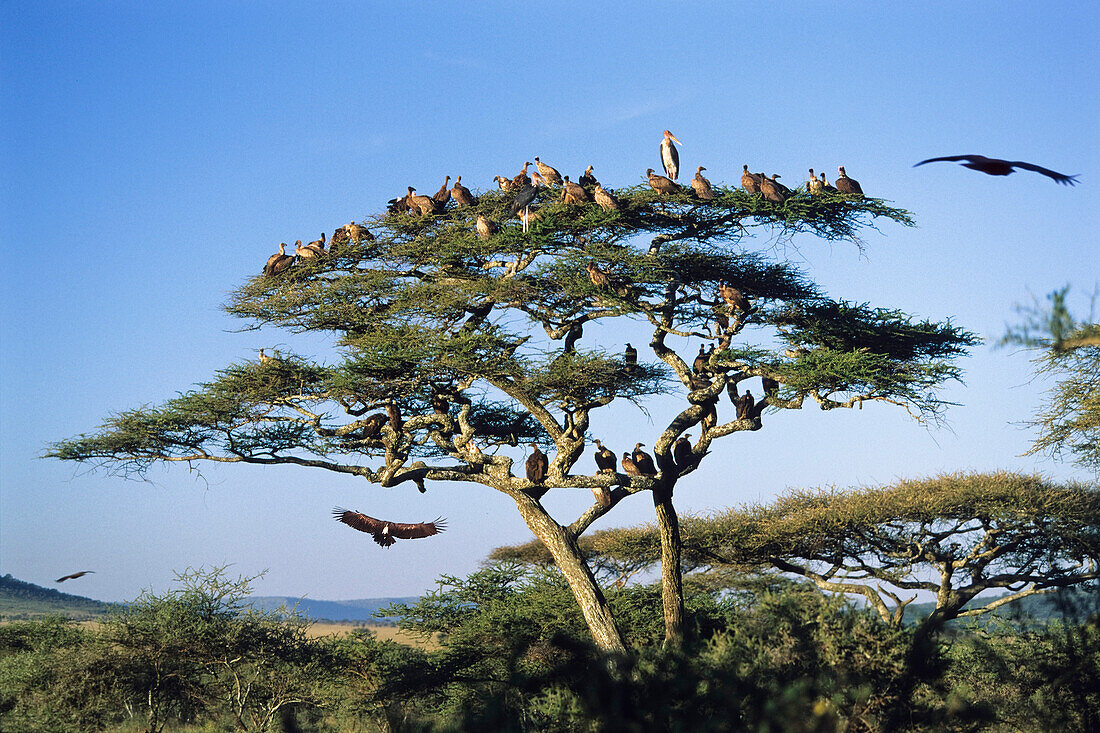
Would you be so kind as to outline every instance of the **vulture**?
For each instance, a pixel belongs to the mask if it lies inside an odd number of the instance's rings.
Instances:
[[[369,438],[379,436],[382,426],[386,423],[387,419],[386,415],[382,413],[376,413],[369,416],[363,421],[361,429],[362,435]]]
[[[512,180],[499,175],[494,177],[494,180],[498,185],[501,191],[508,192],[514,190]]]
[[[589,165],[578,180],[579,184],[586,187],[593,187],[599,185],[593,174],[593,166]]]
[[[334,518],[339,521],[357,530],[371,534],[375,542],[384,548],[393,545],[397,539],[413,539],[433,536],[445,530],[445,519],[439,518],[431,522],[413,523],[399,523],[377,519],[361,513],[336,507],[333,511]]]
[[[434,412],[443,415],[448,414],[449,404],[448,400],[438,393],[434,393],[430,398],[430,404]]]
[[[488,219],[483,214],[478,214],[476,228],[479,237],[483,240],[488,240],[497,230],[497,225]]]
[[[412,207],[409,202],[409,194],[402,197],[392,199],[387,202],[387,211],[390,213],[400,213],[410,211]]]
[[[823,180],[819,180],[816,176],[812,168],[810,168],[809,171],[810,177],[807,182],[807,191],[812,195],[818,195],[824,192],[824,184]]]
[[[968,161],[961,164],[962,166],[991,175],[1008,176],[1017,168],[1037,172],[1049,177],[1059,184],[1068,185],[1076,185],[1078,175],[1065,175],[1049,169],[1022,161],[1010,161],[977,155],[957,155],[933,158],[922,161],[914,165],[914,167],[930,162],[947,161]]]
[[[455,183],[450,192],[451,198],[455,201],[458,208],[464,208],[476,204],[476,199],[468,188],[461,184],[461,176],[458,176]]]
[[[325,232],[321,232],[319,240],[312,241],[306,245],[306,247],[318,250],[323,254],[325,250],[326,240],[326,236]]]
[[[529,223],[540,220],[541,215],[536,212],[525,209],[524,211],[517,214],[517,218],[519,218],[525,230],[529,230]]]
[[[606,508],[611,506],[611,500],[610,487],[602,486],[591,487],[592,492],[595,497],[598,504],[602,507]]]
[[[601,473],[615,473],[616,460],[614,453],[604,446],[601,441],[597,439],[595,443],[597,450],[594,457],[597,466]]]
[[[672,450],[674,462],[677,468],[681,470],[687,466],[692,461],[692,448],[690,442],[690,435],[683,435],[674,442]]]
[[[719,294],[726,303],[733,308],[747,313],[752,305],[739,289],[725,282],[721,282],[718,290]]]
[[[657,471],[652,457],[640,448],[645,444],[638,442],[636,445],[631,457],[636,467],[642,475],[651,476],[657,476]]]
[[[295,253],[300,260],[315,259],[322,257],[325,253],[324,250],[314,246],[313,243],[302,247],[300,244],[297,244]]]
[[[259,351],[259,360],[261,364],[269,363],[275,361],[275,358],[265,354],[265,348],[261,348]]]
[[[736,410],[736,416],[738,420],[750,417],[752,412],[755,407],[755,400],[750,391],[746,390],[745,394],[739,397],[735,404]]]
[[[638,357],[638,352],[636,348],[632,347],[630,343],[627,343],[625,347],[624,355],[625,372],[631,373],[636,369]]]
[[[85,570],[74,573],[59,578],[54,582],[60,583],[66,580],[79,578],[87,574],[96,572],[89,570]]]
[[[267,276],[272,276],[281,273],[291,266],[294,260],[294,256],[285,254],[286,243],[280,243],[279,252],[271,256],[268,260],[263,272]],[[298,240],[296,245],[300,245],[300,240]]]
[[[714,346],[712,345],[711,349],[707,352],[705,345],[700,345],[700,350],[693,363],[693,371],[698,374],[701,374],[706,368],[709,357],[714,352]]]
[[[848,178],[843,165],[838,167],[839,176],[835,182],[835,186],[838,192],[848,194],[856,194],[863,195],[863,192],[858,181]]]
[[[525,162],[520,173],[513,177],[512,182],[513,188],[518,189],[525,186],[529,186],[533,183],[527,172],[527,168],[532,164],[529,162]]]
[[[416,188],[409,186],[407,199],[410,211],[414,210],[419,211],[422,216],[434,213],[435,209],[435,201],[431,198],[426,196],[414,194]]]
[[[590,280],[596,287],[608,287],[610,284],[610,280],[607,274],[599,268],[595,262],[591,261],[585,266]]]
[[[538,171],[549,186],[561,185],[563,181],[562,177],[556,169],[542,162],[537,155],[534,159]]]
[[[666,129],[663,134],[664,136],[660,147],[661,159],[666,174],[670,179],[674,180],[678,177],[679,163],[679,158],[677,149],[672,141],[682,144],[670,131]]]
[[[618,201],[598,183],[596,183],[593,194],[595,201],[600,207],[606,211],[618,210],[619,206]]]
[[[526,475],[528,480],[535,485],[540,484],[545,480],[547,473],[549,464],[547,455],[540,450],[537,443],[531,442],[530,445],[534,452],[526,459]]]
[[[824,191],[828,193],[836,193],[837,189],[830,184],[827,180],[824,171],[819,174]]]
[[[765,177],[761,177],[759,181],[760,191],[766,200],[779,204],[783,203],[790,194],[790,190],[786,187],[778,182],[779,174],[773,174],[771,178]]]
[[[646,171],[649,184],[659,195],[668,195],[679,190],[679,186],[669,178],[655,174],[654,170],[651,168]]]
[[[639,468],[631,457],[630,453],[624,452],[622,455],[621,463],[623,470],[623,472],[629,476],[639,476],[643,475]]]
[[[396,403],[391,401],[387,403],[385,408],[387,413],[390,425],[395,432],[400,433],[403,428],[403,422],[400,410]]]
[[[450,199],[451,195],[449,186],[450,176],[448,175],[445,180],[440,189],[431,197],[437,208],[441,209]]]
[[[334,232],[329,243],[329,251],[334,252],[338,247],[351,241],[351,236],[348,229],[349,225],[344,225],[334,230]]]
[[[565,203],[579,204],[591,202],[592,198],[584,188],[580,185],[570,181],[568,176],[564,176],[563,185],[564,187],[562,201]]]
[[[708,200],[712,200],[714,196],[711,184],[706,178],[702,176],[701,171],[707,168],[699,166],[690,185],[695,194],[699,199]]]
[[[761,177],[748,171],[748,164],[744,164],[741,180],[742,188],[748,193],[760,193],[760,181]]]
[[[349,240],[353,242],[357,242],[361,240],[374,241],[375,237],[369,230],[350,221],[344,228]]]
[[[720,311],[714,312],[715,327],[718,335],[723,335],[728,328],[730,323],[728,316],[724,313]]]

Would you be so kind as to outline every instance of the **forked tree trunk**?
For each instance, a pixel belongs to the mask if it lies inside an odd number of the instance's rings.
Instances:
[[[606,600],[595,578],[584,559],[577,543],[567,530],[550,517],[537,501],[525,498],[517,499],[517,506],[527,525],[550,552],[557,566],[565,577],[582,612],[597,646],[606,651],[625,653],[626,648]]]
[[[682,546],[677,515],[672,503],[671,492],[660,492],[654,491],[654,500],[661,546],[662,590],[662,600],[665,624],[665,647],[676,647],[682,644],[684,636],[684,609],[681,564]]]

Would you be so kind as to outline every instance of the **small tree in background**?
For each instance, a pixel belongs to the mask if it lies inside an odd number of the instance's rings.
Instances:
[[[436,481],[480,484],[507,495],[563,573],[598,646],[623,651],[622,635],[577,541],[592,524],[632,493],[652,492],[660,537],[666,639],[679,642],[684,625],[680,532],[673,500],[675,486],[727,437],[762,429],[764,409],[800,409],[808,399],[825,411],[878,400],[902,406],[920,419],[935,418],[945,405],[935,389],[960,375],[952,361],[977,339],[951,324],[915,319],[899,311],[828,298],[792,263],[751,249],[753,228],[786,238],[801,232],[849,242],[876,217],[911,225],[909,214],[871,197],[799,193],[778,205],[736,189],[717,186],[714,200],[698,200],[685,190],[665,197],[640,187],[617,190],[618,209],[564,203],[558,189],[538,189],[528,232],[512,216],[512,194],[484,193],[474,206],[416,214],[393,212],[368,219],[373,237],[351,237],[330,254],[302,262],[279,275],[253,278],[232,295],[227,310],[254,325],[333,334],[338,351],[337,363],[323,364],[296,355],[227,367],[212,381],[159,407],[125,411],[110,418],[96,433],[53,444],[47,456],[98,464],[122,474],[140,473],[156,461],[289,464],[357,476],[382,487],[417,486]],[[654,447],[657,475],[594,471],[582,465],[593,413],[620,401],[642,403],[659,396],[672,415],[662,427],[629,435],[625,449],[637,441]],[[547,491],[593,491],[598,500],[567,522],[554,519],[540,501]],[[595,323],[647,323],[652,360],[627,358],[613,328],[591,329]],[[531,442],[549,450],[547,476],[533,481],[514,467],[516,446]],[[673,443],[695,429],[690,451],[675,458]],[[478,216],[497,224],[496,232],[477,235]]]

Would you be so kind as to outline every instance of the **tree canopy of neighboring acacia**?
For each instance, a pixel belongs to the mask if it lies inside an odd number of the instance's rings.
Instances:
[[[1027,596],[1100,579],[1100,489],[1079,483],[1058,484],[1036,477],[1008,473],[948,475],[924,480],[906,480],[887,487],[788,491],[773,503],[727,510],[708,517],[684,517],[681,521],[685,570],[705,574],[724,569],[752,570],[775,569],[807,579],[825,591],[859,595],[888,622],[900,626],[906,606],[922,591],[935,597],[935,610],[919,623],[934,631],[951,619],[982,614]],[[582,547],[592,564],[632,575],[661,561],[658,528],[647,526],[593,532]],[[497,549],[491,558],[537,564],[551,560],[537,543]],[[983,607],[964,608],[979,593],[992,590],[1008,591]]]
[[[639,186],[617,190],[618,209],[564,203],[559,189],[539,188],[526,233],[511,213],[513,195],[487,191],[471,206],[422,215],[390,211],[363,221],[375,238],[341,243],[333,252],[297,264],[279,275],[250,277],[231,297],[226,310],[257,328],[272,325],[295,331],[333,334],[335,361],[325,364],[287,353],[277,360],[229,365],[210,381],[161,405],[117,413],[95,432],[51,445],[48,456],[102,465],[122,474],[139,473],[156,461],[291,464],[354,475],[388,488],[439,481],[479,483],[508,495],[568,580],[599,646],[622,650],[621,636],[576,542],[588,527],[631,493],[652,491],[665,542],[665,612],[669,640],[677,639],[684,619],[677,529],[672,497],[677,479],[692,472],[723,436],[761,429],[764,408],[797,409],[807,400],[827,410],[878,400],[900,405],[919,418],[935,418],[945,405],[935,390],[960,374],[953,361],[978,339],[950,323],[914,318],[899,311],[826,297],[794,264],[777,256],[797,233],[851,242],[878,217],[911,226],[909,214],[870,196],[798,193],[779,205],[734,188],[714,186],[715,199],[699,201],[686,190],[665,197]],[[592,412],[620,400],[641,403],[658,396],[674,407],[670,421],[616,439],[653,446],[658,476],[596,472],[585,458]],[[581,489],[601,495],[582,515],[560,523],[539,502],[546,491]],[[623,320],[649,324],[649,351],[636,364],[624,357],[624,340],[611,328],[589,325]],[[535,484],[514,467],[517,447],[532,441],[549,451],[546,478]],[[676,464],[671,451],[675,439],[696,427],[690,456]],[[735,286],[752,305],[734,308],[716,292],[723,282]],[[754,403],[736,411],[724,398],[745,400],[741,389],[757,378]],[[479,215],[498,224],[496,232],[480,238],[474,226]],[[698,373],[693,360],[701,343],[711,347]]]

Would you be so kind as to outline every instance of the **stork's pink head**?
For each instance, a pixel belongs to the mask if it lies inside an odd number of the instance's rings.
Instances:
[[[664,138],[673,140],[677,143],[682,145],[682,142],[674,135],[670,131],[666,129],[664,132]]]

